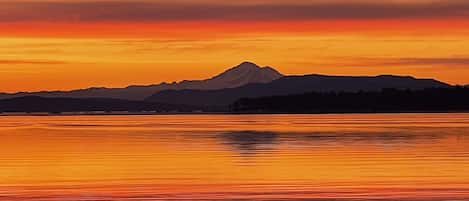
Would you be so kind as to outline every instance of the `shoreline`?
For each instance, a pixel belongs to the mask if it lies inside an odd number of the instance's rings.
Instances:
[[[59,113],[35,112],[31,113],[21,112],[8,112],[0,113],[0,117],[28,116],[154,116],[177,115],[316,115],[339,114],[440,114],[444,113],[453,114],[460,114],[469,113],[469,110],[459,110],[455,111],[449,110],[447,111],[397,111],[375,112],[168,112],[164,113],[158,112],[69,112]]]

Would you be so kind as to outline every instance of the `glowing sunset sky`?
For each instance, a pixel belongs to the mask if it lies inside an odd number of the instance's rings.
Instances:
[[[242,0],[234,2],[215,0],[140,0],[0,0],[0,91],[9,92],[84,88],[94,86],[121,87],[133,84],[148,84],[170,81],[207,78],[241,62],[247,60],[274,67],[285,74],[307,74],[312,73],[350,75],[366,75],[389,74],[412,75],[419,77],[430,77],[454,84],[469,84],[469,2],[465,0],[382,0]]]

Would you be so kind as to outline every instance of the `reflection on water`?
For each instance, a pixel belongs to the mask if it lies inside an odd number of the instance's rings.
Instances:
[[[236,150],[241,154],[254,154],[257,150],[262,151],[266,151],[266,150],[274,148],[278,137],[278,134],[274,132],[268,132],[246,131],[235,131],[231,132],[227,132],[220,135],[225,144],[232,146]]]
[[[176,200],[389,200],[469,200],[469,114],[409,114],[349,115],[178,115],[156,116],[55,116],[33,117],[0,117],[0,200]]]

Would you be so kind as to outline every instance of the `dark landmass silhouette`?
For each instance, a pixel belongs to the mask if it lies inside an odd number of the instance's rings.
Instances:
[[[28,96],[16,98],[0,100],[0,112],[46,112],[50,113],[73,112],[86,112],[99,111],[108,112],[115,111],[138,112],[146,111],[167,112],[173,111],[184,112],[190,112],[202,109],[192,106],[178,105],[162,103],[152,103],[141,101],[135,101],[114,99],[96,98],[83,99],[69,98],[49,98],[33,96]]]
[[[166,90],[178,90],[187,89],[210,90],[239,87],[251,83],[267,83],[284,76],[280,73],[271,67],[262,67],[250,62],[244,62],[229,69],[224,72],[209,79],[203,80],[187,80],[176,83],[166,83],[144,86],[129,86],[125,88],[113,88],[95,87],[86,89],[82,89],[70,91],[54,91],[32,92],[25,92],[10,94],[4,93],[0,93],[0,99],[28,96],[55,97],[78,98],[108,98],[132,100],[142,100],[151,95],[159,91]]]
[[[383,75],[374,77],[370,76],[337,76],[315,75],[306,75],[302,76],[285,76],[268,83],[248,84],[240,87],[234,88],[214,90],[167,90],[158,92],[146,99],[146,101],[153,102],[163,102],[177,104],[182,104],[202,106],[223,106],[228,105],[241,98],[252,98],[256,97],[280,95],[300,94],[314,91],[318,92],[341,91],[351,92],[362,91],[379,91],[386,88],[405,89],[410,89],[415,90],[429,88],[438,88],[451,87],[451,85],[432,79],[418,79],[408,76],[401,76]]]
[[[293,113],[373,112],[420,111],[435,111],[466,110],[468,88],[457,87],[432,79],[420,79],[409,76],[382,75],[378,76],[333,76],[313,74],[307,75],[284,76],[271,67],[262,67],[250,62],[244,62],[208,80],[186,81],[171,84],[165,83],[147,86],[130,86],[126,88],[93,88],[63,92],[42,92],[7,94],[0,94],[0,112],[41,112],[58,113],[62,112],[111,111],[127,111],[134,112],[151,111],[162,112],[173,111],[186,112],[199,111],[212,112]]]
[[[392,112],[431,112],[464,111],[469,111],[469,88],[463,87],[453,87],[449,88],[432,88],[417,90],[384,89],[380,91],[356,92],[314,92],[296,95],[276,96],[256,98],[244,98],[237,101],[231,105],[232,112],[261,113],[369,113]]]

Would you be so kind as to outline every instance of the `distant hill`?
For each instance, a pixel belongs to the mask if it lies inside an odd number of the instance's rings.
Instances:
[[[304,76],[286,76],[275,80],[269,83],[255,84],[250,84],[235,88],[215,90],[167,90],[158,92],[146,99],[147,101],[172,103],[177,104],[202,105],[227,105],[232,103],[241,98],[296,94],[311,92],[346,91],[350,92],[359,91],[378,91],[385,88],[406,89],[421,89],[428,88],[451,87],[451,85],[432,79],[418,79],[408,76],[401,76],[383,75],[374,77],[366,76],[357,77],[347,76],[306,75]]]
[[[464,111],[469,111],[469,88],[456,87],[450,88],[431,88],[419,90],[407,90],[387,89],[377,92],[315,92],[303,94],[254,98],[244,98],[237,101],[231,106],[232,112],[265,113],[348,113],[352,112],[361,113],[366,112],[370,113],[383,112],[433,112]]]
[[[151,95],[159,91],[168,90],[196,89],[201,90],[212,90],[229,88],[233,88],[252,83],[267,83],[284,76],[271,67],[262,67],[250,62],[244,62],[234,67],[233,67],[222,73],[209,79],[203,80],[184,81],[177,83],[163,83],[154,85],[142,86],[131,86],[124,88],[96,88],[98,87],[69,91],[50,91],[12,94],[0,93],[0,99],[28,96],[55,97],[80,98],[109,98],[133,100],[142,100]]]
[[[186,111],[188,112],[200,109],[196,107],[190,106],[178,105],[162,103],[152,103],[140,101],[134,101],[114,99],[96,98],[85,99],[69,98],[48,98],[33,96],[28,96],[16,98],[0,100],[0,112],[79,112],[102,111],[135,111],[133,112],[142,111]]]

